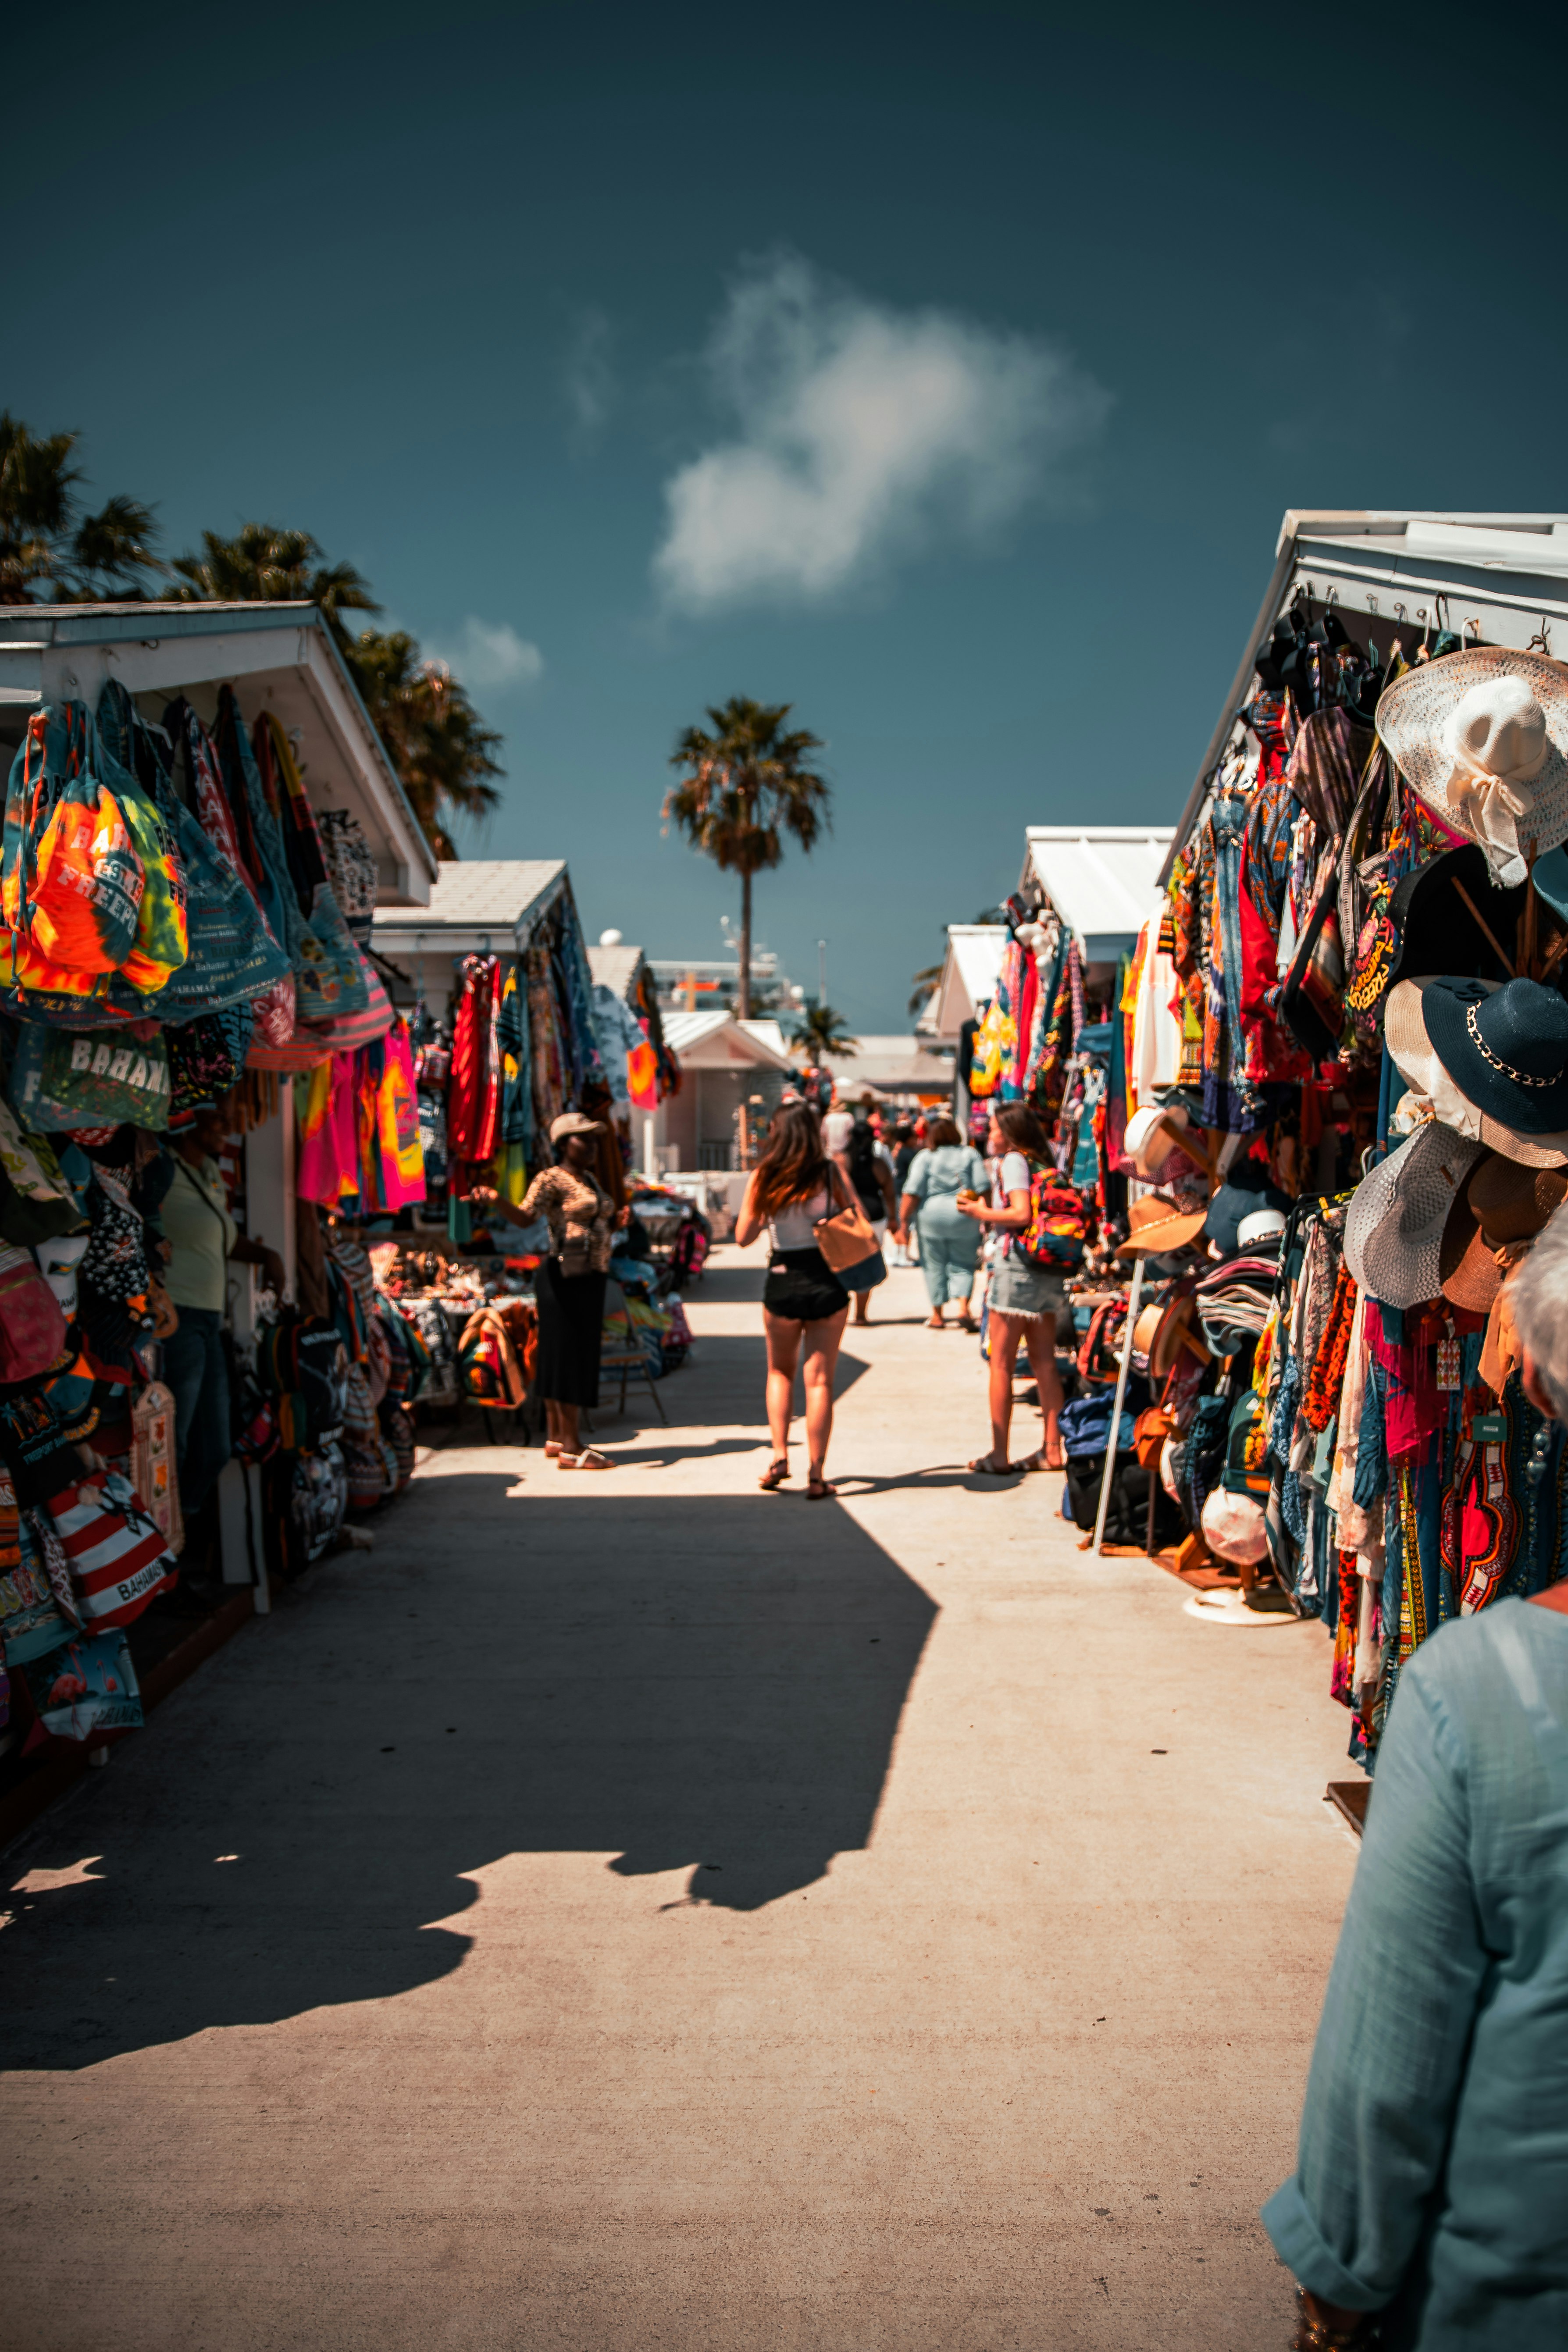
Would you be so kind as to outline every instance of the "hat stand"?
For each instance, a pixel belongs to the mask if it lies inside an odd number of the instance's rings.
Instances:
[[[1118,1368],[1118,1376],[1091,1549],[1096,1556],[1101,1555],[1110,1486],[1114,1475],[1121,1418],[1128,1380],[1134,1331],[1142,1282],[1144,1260],[1142,1255],[1135,1256],[1126,1319]]]

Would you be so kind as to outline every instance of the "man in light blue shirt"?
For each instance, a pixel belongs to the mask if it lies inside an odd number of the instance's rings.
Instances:
[[[1527,1601],[1509,1600],[1445,1626],[1404,1665],[1381,1749],[1364,1841],[1328,1990],[1306,2095],[1296,2172],[1262,2210],[1271,2241],[1305,2291],[1302,2345],[1355,2345],[1366,2313],[1383,2313],[1381,2344],[1403,2352],[1562,2352],[1568,2344],[1568,1582]],[[1559,1212],[1510,1286],[1527,1391],[1539,1409],[1568,1421],[1568,1220]]]

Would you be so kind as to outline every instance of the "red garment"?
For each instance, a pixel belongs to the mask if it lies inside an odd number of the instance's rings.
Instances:
[[[497,1147],[500,1094],[500,1058],[497,1028],[501,969],[496,958],[475,955],[462,960],[462,992],[456,1013],[447,1099],[447,1145],[450,1168],[449,1184],[453,1198],[466,1198],[477,1183],[486,1181]]]

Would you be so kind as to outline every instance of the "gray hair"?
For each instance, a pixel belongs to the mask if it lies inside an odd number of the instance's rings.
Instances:
[[[1554,1213],[1508,1284],[1516,1330],[1559,1420],[1568,1423],[1568,1206],[1567,1202]]]

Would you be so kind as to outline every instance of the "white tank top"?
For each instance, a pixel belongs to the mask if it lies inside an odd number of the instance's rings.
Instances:
[[[778,1252],[816,1247],[814,1222],[828,1213],[830,1203],[828,1190],[825,1187],[810,1199],[789,1203],[777,1210],[770,1222],[773,1248]]]

